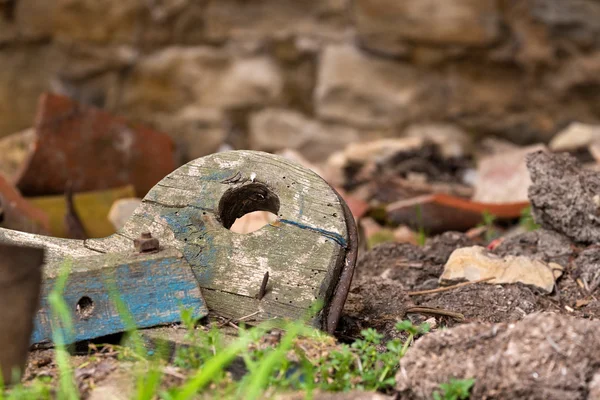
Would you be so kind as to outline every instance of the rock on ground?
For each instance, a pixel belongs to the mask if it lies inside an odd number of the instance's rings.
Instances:
[[[533,286],[547,293],[551,293],[555,285],[555,279],[561,276],[564,267],[555,263],[546,263],[542,261],[522,256],[507,256],[502,258],[490,253],[480,246],[473,246],[458,249],[453,252],[445,266],[439,281],[446,283],[465,280],[472,281],[483,279],[490,279],[487,284],[504,284],[521,283]]]
[[[600,321],[592,321],[548,313],[529,315],[520,322],[508,324],[468,324],[426,335],[416,342],[400,362],[400,369],[396,377],[398,390],[405,396],[414,399],[431,399],[434,391],[439,389],[439,384],[448,382],[452,378],[462,379],[475,378],[471,398],[563,400],[568,399],[586,399],[592,390],[597,391],[597,376],[600,370]]]
[[[552,154],[545,152],[537,152],[527,155],[527,164],[532,181],[528,194],[532,205],[532,212],[537,223],[550,230],[563,234],[575,242],[584,243],[591,243],[600,241],[600,173],[583,169],[574,157],[567,154]]]
[[[524,233],[506,238],[494,249],[494,253],[502,257],[510,255],[517,256],[525,256],[532,259],[539,259],[546,262],[553,262],[565,266],[569,265],[571,258],[574,254],[574,249],[569,239],[558,233],[544,229],[539,229],[534,231]]]

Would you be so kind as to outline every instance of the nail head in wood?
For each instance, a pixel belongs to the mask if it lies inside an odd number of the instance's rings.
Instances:
[[[153,238],[150,232],[143,232],[139,238],[134,239],[134,245],[137,252],[142,253],[154,252],[159,250],[159,241],[157,238]]]

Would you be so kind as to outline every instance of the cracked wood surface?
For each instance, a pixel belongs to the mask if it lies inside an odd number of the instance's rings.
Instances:
[[[216,154],[192,161],[169,174],[150,191],[132,217],[119,232],[106,238],[81,241],[56,239],[0,229],[0,242],[17,242],[48,248],[45,275],[50,277],[66,257],[73,257],[75,266],[85,258],[91,259],[116,254],[133,257],[133,240],[146,230],[160,240],[161,249],[174,248],[181,252],[190,266],[210,310],[225,317],[239,318],[258,311],[253,322],[276,318],[303,318],[316,300],[322,301],[326,312],[345,261],[349,238],[343,206],[338,196],[324,180],[314,173],[281,157],[253,151],[234,151]],[[259,210],[271,211],[279,217],[277,221],[249,234],[237,234],[227,228],[235,219],[246,213]],[[266,271],[270,277],[263,300],[255,299]],[[324,327],[322,312],[312,322],[315,326]]]

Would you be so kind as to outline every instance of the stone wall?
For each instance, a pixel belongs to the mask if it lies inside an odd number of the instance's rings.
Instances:
[[[352,141],[400,135],[407,130],[428,122],[448,124],[477,136],[492,134],[523,142],[546,140],[572,120],[600,123],[600,1],[594,0],[149,0],[0,0],[0,137],[31,126],[38,95],[45,90],[59,92],[171,133],[180,146],[184,160],[213,152],[223,140],[234,146],[274,151],[284,147],[294,147],[314,161]]]

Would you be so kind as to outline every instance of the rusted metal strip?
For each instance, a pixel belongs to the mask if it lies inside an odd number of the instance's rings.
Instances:
[[[355,219],[347,204],[341,195],[333,188],[332,189],[338,196],[342,205],[348,233],[349,239],[347,243],[345,258],[343,267],[332,298],[331,303],[326,315],[326,331],[332,334],[334,333],[342,313],[347,296],[350,289],[358,254],[358,237]]]

